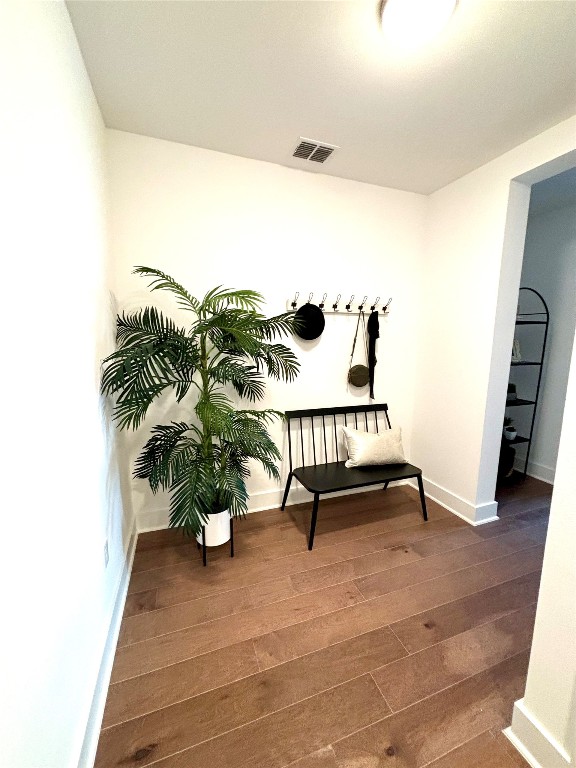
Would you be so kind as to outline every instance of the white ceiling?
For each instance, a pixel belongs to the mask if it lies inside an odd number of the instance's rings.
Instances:
[[[93,86],[107,127],[389,187],[424,193],[435,190],[576,113],[576,0],[462,0],[444,35],[418,55],[398,56],[385,48],[376,19],[378,0],[190,0],[68,0],[67,4]],[[340,146],[324,166],[303,161],[291,156],[300,136]]]

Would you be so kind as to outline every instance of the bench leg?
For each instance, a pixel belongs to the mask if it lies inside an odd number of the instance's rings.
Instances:
[[[207,565],[206,551],[205,530],[205,526],[202,526],[202,548],[203,566]]]
[[[422,476],[418,474],[417,478],[419,490],[421,504],[424,521],[428,520],[426,505],[425,496],[423,486]]]
[[[281,511],[284,511],[292,479],[292,472],[290,472],[288,476],[283,498],[281,507]]]
[[[383,490],[386,491],[388,487],[390,481],[386,481],[384,485]]]
[[[313,543],[314,539],[316,523],[317,519],[317,515],[319,500],[319,494],[315,492],[314,497],[311,524],[310,529],[308,547],[309,551],[311,551],[313,547]]]
[[[233,535],[234,537],[233,526],[233,517],[234,516],[230,515],[230,557],[234,558],[234,540]]]

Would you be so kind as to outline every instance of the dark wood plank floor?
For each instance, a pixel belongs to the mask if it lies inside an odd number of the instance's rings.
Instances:
[[[227,546],[209,551],[209,565],[203,569],[197,548],[174,530],[143,534],[139,538],[96,760],[97,768],[153,765],[157,768],[373,768],[390,765],[399,768],[514,768],[527,765],[500,733],[510,720],[514,701],[523,696],[552,488],[531,478],[499,490],[501,521],[473,528],[430,501],[428,523],[422,523],[416,492],[405,486],[322,501],[313,553],[305,548],[310,505],[253,514],[236,524],[236,558],[229,559]]]

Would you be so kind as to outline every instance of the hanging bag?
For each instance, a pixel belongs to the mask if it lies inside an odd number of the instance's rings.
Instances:
[[[353,386],[360,388],[366,386],[369,382],[369,370],[367,366],[362,364],[352,365],[361,317],[363,321],[364,316],[364,312],[359,312],[357,325],[353,343],[348,374],[348,383]],[[366,350],[366,332],[364,322],[362,322],[362,326],[364,338],[364,346]]]

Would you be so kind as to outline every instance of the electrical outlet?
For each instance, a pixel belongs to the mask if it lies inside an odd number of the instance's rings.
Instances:
[[[109,559],[109,552],[108,541],[107,539],[104,545],[104,557],[105,567],[109,566],[108,565]]]

